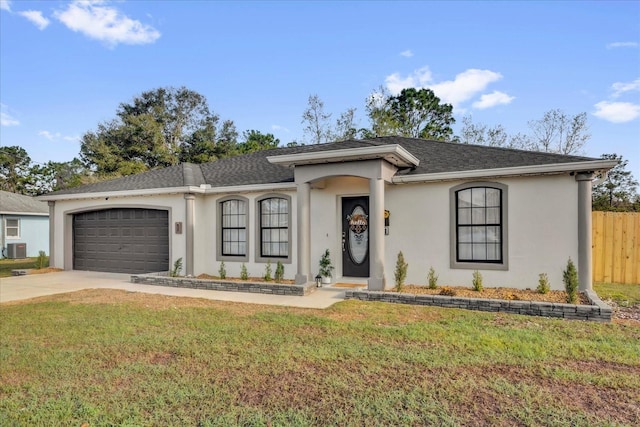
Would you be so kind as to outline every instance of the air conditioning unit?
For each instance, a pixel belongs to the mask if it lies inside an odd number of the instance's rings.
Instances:
[[[26,243],[8,243],[7,246],[7,258],[12,259],[22,259],[27,257]]]

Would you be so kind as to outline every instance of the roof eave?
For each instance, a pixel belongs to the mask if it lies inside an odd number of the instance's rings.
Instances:
[[[586,161],[540,165],[535,165],[501,168],[472,170],[410,175],[396,175],[392,180],[393,183],[407,183],[456,180],[478,178],[540,175],[569,173],[606,171],[614,167],[618,162],[614,160],[595,160],[593,161]]]

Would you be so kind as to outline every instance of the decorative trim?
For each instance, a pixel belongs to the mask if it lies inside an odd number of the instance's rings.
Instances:
[[[218,199],[216,202],[217,206],[216,207],[216,237],[214,243],[216,247],[216,260],[220,262],[224,261],[229,262],[249,262],[250,242],[250,217],[251,219],[250,210],[250,202],[248,198],[237,195],[231,195]],[[246,227],[245,225],[246,246],[245,255],[240,255],[236,256],[230,255],[223,255],[222,250],[223,239],[222,238],[222,206],[224,202],[230,201],[231,200],[237,200],[245,202],[247,211],[246,214]]]
[[[405,175],[397,175],[393,177],[392,182],[396,184],[441,181],[457,180],[464,179],[495,178],[502,177],[553,174],[587,171],[608,170],[615,166],[618,162],[609,160],[596,160],[589,161],[566,163],[560,163],[544,165],[524,166],[501,168],[471,170],[467,171],[456,171],[427,174]]]
[[[324,163],[331,163],[379,159],[383,159],[392,164],[399,167],[415,167],[421,161],[399,144],[391,144],[389,145],[356,148],[332,150],[295,154],[270,156],[266,159],[271,163],[289,167],[301,165],[306,165]]]
[[[469,182],[457,185],[449,189],[449,195],[450,205],[449,209],[450,225],[450,268],[455,269],[490,270],[508,270],[509,261],[508,228],[508,186],[502,183],[492,182],[477,181],[475,182]],[[501,204],[502,262],[498,263],[494,262],[462,262],[457,260],[456,245],[457,240],[456,205],[456,192],[470,188],[479,188],[481,187],[497,188],[501,190],[502,196]]]

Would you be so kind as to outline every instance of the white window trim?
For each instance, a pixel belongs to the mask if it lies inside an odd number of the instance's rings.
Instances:
[[[4,234],[6,239],[9,240],[17,240],[21,238],[21,223],[20,218],[5,218],[4,225]],[[17,229],[17,236],[11,236],[7,233],[9,228],[13,229]],[[11,226],[11,228],[8,224],[8,221],[17,221],[17,225],[15,226]]]
[[[456,269],[489,270],[508,270],[509,259],[508,242],[508,186],[497,182],[481,182],[467,182],[450,188],[450,207],[449,211],[450,215],[450,269]],[[456,192],[474,187],[486,187],[500,189],[502,194],[501,207],[501,212],[502,220],[501,224],[502,236],[502,262],[483,262],[479,261],[471,262],[463,262],[457,260],[457,224],[456,217],[457,213],[456,206]]]

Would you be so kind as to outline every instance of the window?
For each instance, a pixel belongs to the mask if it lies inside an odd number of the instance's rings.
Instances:
[[[239,200],[229,200],[222,203],[222,254],[230,256],[242,256],[246,255],[246,225],[247,221],[246,202]]]
[[[248,202],[245,198],[238,196],[232,196],[219,201],[218,218],[219,225],[216,242],[217,248],[217,258],[221,261],[227,260],[232,261],[248,261]]]
[[[471,183],[452,188],[452,228],[452,268],[507,269],[506,244],[506,197],[507,187],[501,184],[493,183]]]
[[[260,242],[258,251],[258,255],[259,260],[278,259],[285,259],[289,260],[290,248],[290,232],[289,228],[290,222],[290,199],[283,197],[268,197],[258,201],[259,212],[258,217],[259,224]]]
[[[16,239],[20,238],[20,219],[5,219],[5,235],[7,239]]]

